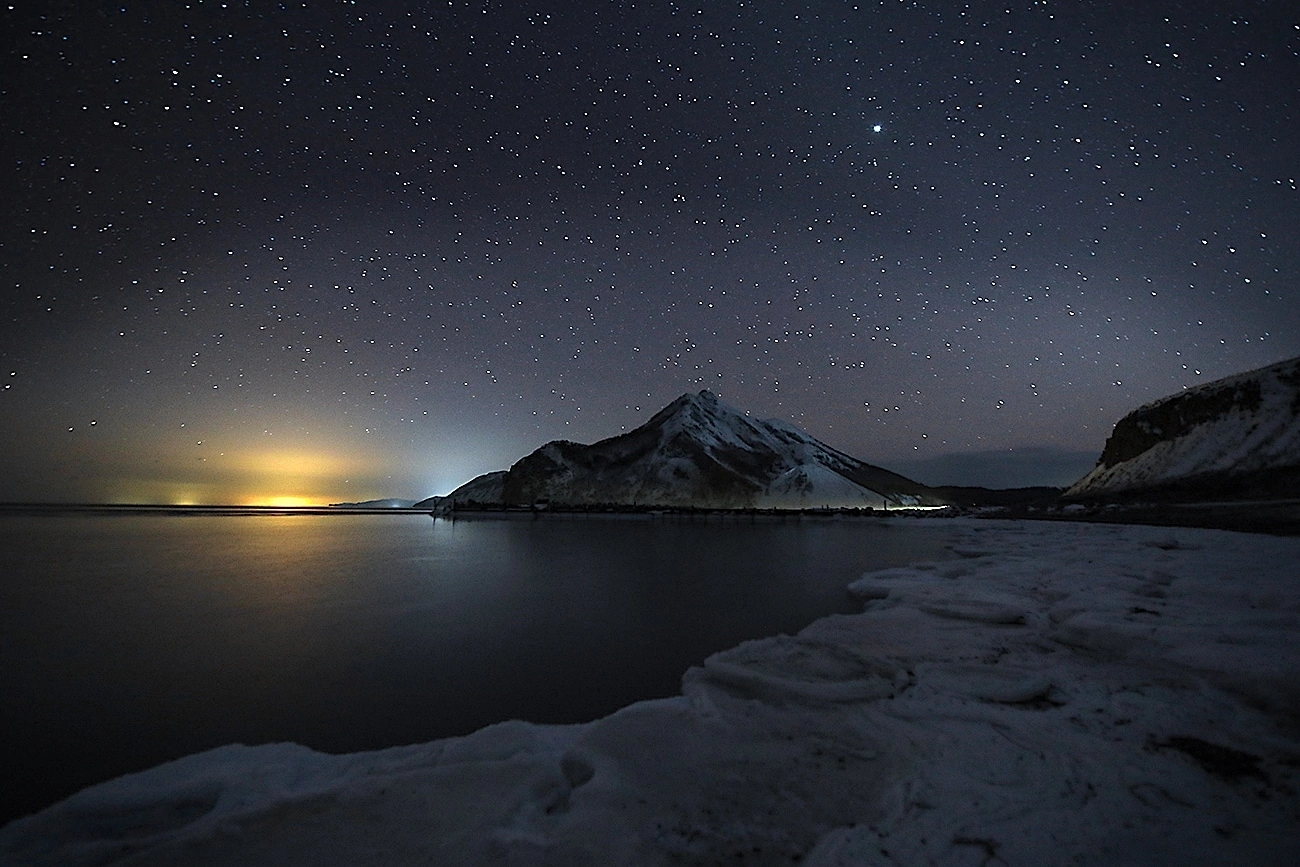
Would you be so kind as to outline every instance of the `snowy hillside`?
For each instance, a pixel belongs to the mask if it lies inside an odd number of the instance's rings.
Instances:
[[[1244,374],[1218,380],[1154,402],[1131,412],[1116,425],[1096,468],[1067,491],[1067,496],[1091,496],[1165,488],[1203,489],[1208,495],[1237,485],[1243,494],[1276,481],[1279,473],[1300,474],[1300,357]]]
[[[956,520],[943,523],[958,534],[954,560],[871,573],[852,585],[866,611],[823,618],[798,634],[751,641],[712,656],[685,674],[681,696],[637,703],[596,722],[562,727],[505,722],[462,737],[368,753],[329,756],[296,745],[227,746],[102,784],[0,830],[0,862],[38,867],[108,865],[537,865],[801,864],[808,865],[1279,865],[1300,863],[1300,628],[1300,602],[1293,563],[1300,562],[1300,540],[1200,530],[1005,521],[982,524]]]
[[[717,508],[762,507],[794,508],[935,505],[943,503],[922,485],[839,452],[785,422],[753,419],[721,401],[709,391],[680,396],[640,427],[628,433],[587,446],[563,440],[551,442],[514,464],[502,479],[502,502],[522,506],[541,500],[570,505],[599,504],[712,507]],[[469,496],[488,487],[485,476],[449,495],[458,503],[481,498]]]
[[[419,503],[416,507],[444,508],[454,502],[458,504],[479,503],[484,504],[499,503],[503,501],[502,485],[507,471],[494,471],[477,477],[461,486],[444,497],[433,497]]]

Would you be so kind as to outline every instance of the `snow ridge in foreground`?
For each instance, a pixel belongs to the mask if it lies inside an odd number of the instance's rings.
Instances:
[[[0,831],[0,861],[24,864],[702,864],[1288,864],[1300,861],[1300,541],[1202,530],[1090,525],[930,521],[955,532],[957,560],[872,573],[853,584],[866,612],[820,619],[797,635],[751,641],[711,657],[685,674],[682,697],[635,704],[604,719],[575,727],[503,723],[461,738],[370,753],[328,757],[294,745],[228,746],[91,788]]]

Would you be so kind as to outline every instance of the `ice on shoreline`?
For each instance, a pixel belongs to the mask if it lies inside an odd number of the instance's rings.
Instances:
[[[329,757],[292,744],[220,748],[88,789],[59,804],[0,830],[0,862],[22,864],[636,864],[681,863],[818,864],[1300,864],[1300,539],[1153,527],[962,521],[956,561],[873,572],[853,584],[865,613],[824,617],[798,634],[751,641],[713,656],[685,674],[681,697],[638,703],[596,722],[568,727],[506,722],[460,738],[369,753]]]

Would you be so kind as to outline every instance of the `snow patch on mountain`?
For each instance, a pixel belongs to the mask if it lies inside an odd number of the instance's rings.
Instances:
[[[805,463],[791,468],[774,479],[767,488],[767,499],[776,506],[788,508],[849,508],[864,507],[883,508],[888,506],[888,502],[884,496],[855,483],[827,467],[817,463]]]

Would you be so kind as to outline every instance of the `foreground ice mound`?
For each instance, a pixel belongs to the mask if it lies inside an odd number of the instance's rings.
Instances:
[[[1001,522],[963,525],[951,562],[872,573],[853,585],[867,610],[818,620],[799,634],[752,641],[713,656],[685,674],[682,697],[636,704],[604,719],[575,727],[503,723],[461,738],[364,754],[330,757],[296,746],[225,747],[100,785],[0,831],[0,862],[31,865],[580,864],[1295,864],[1300,858],[1300,540],[1193,530]]]

